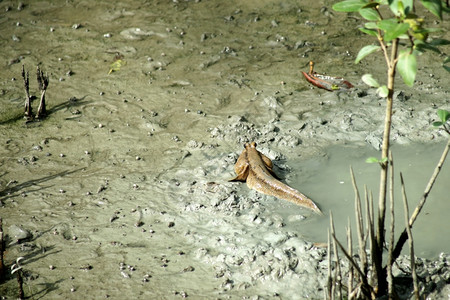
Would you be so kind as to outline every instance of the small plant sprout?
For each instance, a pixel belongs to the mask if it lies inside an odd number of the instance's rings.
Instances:
[[[380,166],[385,163],[388,162],[388,158],[386,157],[385,157],[381,159],[379,159],[375,157],[370,157],[366,159],[366,163],[376,163],[380,164]]]
[[[450,134],[450,126],[448,123],[448,122],[450,119],[450,112],[446,110],[440,109],[438,109],[437,114],[440,120],[440,121],[433,122],[433,126],[436,127],[440,127],[442,126],[445,131],[449,134]]]

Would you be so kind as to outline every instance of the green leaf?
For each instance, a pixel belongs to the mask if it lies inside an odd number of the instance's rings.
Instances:
[[[379,28],[377,24],[374,22],[369,22],[365,23],[365,28],[370,29],[377,29]]]
[[[372,53],[376,51],[382,47],[375,45],[366,45],[368,46],[364,46],[359,52],[355,60],[355,64],[359,63],[363,58]]]
[[[434,122],[431,124],[435,127],[439,127],[443,125],[445,123],[439,122]]]
[[[357,28],[361,31],[369,35],[374,36],[376,37],[377,35],[377,31],[373,30],[374,29],[359,28]]]
[[[392,40],[407,32],[409,28],[409,24],[405,23],[398,23],[396,19],[386,19],[388,20],[383,20],[378,23],[378,27],[384,31],[385,32],[384,39],[387,42]]]
[[[416,58],[415,54],[411,53],[407,50],[400,52],[398,59],[397,68],[406,85],[411,86],[413,86],[417,70],[417,65]]]
[[[377,29],[379,28],[377,24],[378,23],[372,22],[368,22],[364,24],[365,28],[370,29]]]
[[[450,66],[445,65],[450,62],[450,57],[446,57],[444,60],[443,65],[442,65],[445,70],[449,72],[450,72]]]
[[[372,87],[378,87],[380,86],[376,79],[375,80],[371,74],[364,74],[361,79],[366,84]]]
[[[404,7],[405,11],[405,15],[406,15],[412,11],[414,4],[414,0],[402,0]]]
[[[445,39],[434,39],[428,44],[434,45],[432,46],[436,46],[449,45],[450,43],[450,41]]]
[[[359,10],[360,15],[367,20],[371,21],[375,21],[380,19],[380,17],[376,11],[375,9],[369,8],[363,8]]]
[[[438,109],[437,114],[442,122],[445,123],[450,119],[450,112],[446,110],[440,109]]]
[[[444,30],[440,28],[423,28],[421,31],[429,33],[438,32],[443,32]]]
[[[414,50],[421,52],[425,52],[425,50],[430,50],[440,54],[441,52],[438,48],[434,46],[430,43],[427,43],[423,41],[419,40],[414,40],[414,45],[415,43]]]
[[[380,97],[385,98],[388,96],[389,91],[386,85],[383,85],[378,88],[376,92],[377,92],[377,93]]]
[[[388,3],[389,3],[389,7],[395,16],[399,16],[400,15],[399,8],[399,1],[397,0],[389,0]]]
[[[411,10],[413,6],[413,0],[390,0],[388,1],[391,11],[397,16],[404,16],[408,14]]]
[[[366,163],[384,163],[388,161],[388,158],[386,157],[382,158],[381,160],[375,157],[370,157],[366,159]]]
[[[366,4],[362,7],[363,9],[366,8],[374,8],[378,6],[379,6],[379,4],[381,3],[377,2],[373,1],[375,2],[370,2]]]
[[[441,0],[424,0],[420,1],[425,8],[427,9],[441,20],[442,20],[442,4]]]
[[[366,163],[379,163],[379,159],[375,157],[369,157],[366,159]]]
[[[340,12],[355,12],[362,8],[366,3],[360,0],[348,0],[340,2],[339,2],[335,4],[332,6],[333,10]]]

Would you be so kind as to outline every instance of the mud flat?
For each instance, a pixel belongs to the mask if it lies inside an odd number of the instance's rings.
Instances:
[[[328,264],[322,236],[303,229],[314,227],[317,232],[327,233],[328,219],[289,203],[249,190],[245,184],[227,182],[233,175],[233,166],[245,142],[255,141],[262,152],[274,161],[276,171],[285,182],[308,195],[326,212],[336,209],[334,216],[345,224],[352,214],[349,196],[343,196],[348,209],[339,209],[339,194],[327,195],[317,191],[328,189],[319,178],[337,147],[348,147],[350,153],[378,150],[381,141],[384,101],[358,79],[369,70],[381,79],[385,72],[375,57],[355,66],[353,60],[360,47],[367,43],[362,36],[354,37],[357,20],[332,12],[328,1],[304,6],[293,1],[271,2],[176,1],[169,3],[133,1],[115,5],[108,1],[44,2],[18,4],[6,1],[0,3],[1,16],[0,35],[4,41],[0,57],[5,66],[0,76],[0,152],[1,174],[0,214],[7,237],[6,266],[22,256],[26,296],[48,298],[188,298],[197,299],[273,298],[288,299],[323,298]],[[423,55],[417,84],[411,89],[400,84],[395,103],[392,138],[395,145],[425,145],[438,148],[447,141],[444,132],[431,128],[438,108],[449,109],[448,76],[434,55]],[[20,75],[22,64],[31,69],[38,65],[51,76],[47,96],[48,119],[25,124],[22,118],[24,93]],[[445,298],[449,290],[448,247],[437,239],[430,256],[420,259],[419,274],[423,288],[436,299]],[[316,61],[316,70],[345,77],[357,87],[350,93],[331,93],[313,88],[301,77],[300,70],[306,70],[310,59]],[[17,282],[9,274],[0,287],[0,294],[11,299],[17,296]],[[448,194],[440,191],[433,199],[441,212],[448,211]],[[405,278],[405,296],[409,291],[408,275],[396,270],[398,276]],[[436,184],[445,185],[449,177],[446,163],[442,181]],[[348,168],[336,171],[348,182]],[[120,57],[123,63],[111,73],[112,64]],[[30,77],[30,91],[37,94],[37,87]],[[402,258],[403,270],[407,269],[407,259]],[[438,158],[429,157],[432,167]],[[431,218],[439,213],[430,210]]]

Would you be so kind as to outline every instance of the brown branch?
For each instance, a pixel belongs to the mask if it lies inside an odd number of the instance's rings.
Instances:
[[[390,231],[390,235],[388,251],[387,275],[388,287],[388,291],[389,299],[392,299],[394,295],[394,285],[392,271],[392,256],[394,241],[395,220],[394,207],[394,166],[392,153],[390,150],[389,152],[390,174],[390,214],[391,218]]]
[[[394,39],[392,45],[390,63],[388,70],[388,94],[386,103],[386,107],[384,129],[381,159],[388,157],[390,145],[390,136],[392,117],[392,112],[394,87],[396,68],[396,60],[398,52],[398,39]],[[381,164],[381,169],[379,191],[378,216],[378,225],[377,227],[375,257],[382,258],[383,248],[385,241],[385,221],[386,201],[388,162],[385,162]],[[380,293],[384,294],[387,289],[387,282],[385,274],[383,270],[381,258],[379,263],[375,264]]]

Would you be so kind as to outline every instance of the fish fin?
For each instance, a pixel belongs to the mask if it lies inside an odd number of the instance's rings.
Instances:
[[[276,174],[273,170],[273,163],[270,158],[265,155],[262,153],[258,151],[263,162],[266,168],[273,177],[279,180],[281,180],[282,179],[278,176]]]
[[[244,149],[243,151],[238,158],[234,167],[235,173],[238,174],[244,173],[247,167],[248,169],[247,151],[244,147]]]
[[[242,170],[241,168],[241,172],[237,174],[237,176],[229,180],[231,182],[237,181],[241,181],[245,182],[247,179],[249,172],[249,168],[248,163]]]
[[[272,170],[273,166],[273,164],[269,157],[268,157],[262,153],[258,151],[258,154],[259,152],[261,158],[264,163],[264,164],[268,169]]]

